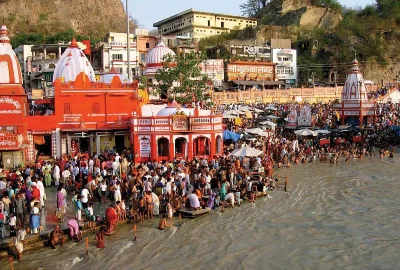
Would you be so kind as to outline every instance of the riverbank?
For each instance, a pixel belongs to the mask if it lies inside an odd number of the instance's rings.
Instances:
[[[68,243],[64,247],[53,250],[49,248],[37,254],[26,254],[21,264],[15,263],[16,269],[72,269],[77,267],[87,269],[111,268],[126,269],[141,269],[161,267],[165,269],[176,269],[186,267],[197,269],[225,269],[232,267],[239,269],[338,269],[382,268],[395,269],[400,262],[396,255],[399,244],[398,236],[400,232],[397,225],[400,220],[397,210],[400,205],[398,178],[395,168],[400,164],[400,160],[395,153],[395,159],[374,157],[361,160],[351,160],[347,163],[342,162],[336,165],[317,162],[293,166],[280,171],[289,176],[290,182],[289,193],[274,192],[271,199],[260,198],[255,205],[247,204],[233,210],[229,209],[224,212],[214,212],[198,220],[183,219],[183,226],[171,227],[164,231],[157,230],[158,218],[137,227],[138,241],[133,241],[133,226],[119,226],[117,235],[106,238],[106,248],[102,250],[96,249],[93,237],[89,238],[89,256],[85,257],[85,244]],[[7,262],[1,262],[0,267],[7,267]]]

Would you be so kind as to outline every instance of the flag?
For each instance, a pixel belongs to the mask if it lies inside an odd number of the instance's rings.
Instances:
[[[83,51],[84,54],[86,55],[90,55],[91,53],[91,44],[90,40],[84,40],[83,39],[82,44],[86,45],[86,49],[84,50]]]

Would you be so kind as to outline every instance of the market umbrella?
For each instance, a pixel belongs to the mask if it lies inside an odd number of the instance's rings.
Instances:
[[[280,118],[274,115],[269,115],[265,118],[272,119],[278,119]]]
[[[349,126],[351,127],[347,127],[346,130],[349,132],[357,133],[361,131],[360,128],[353,126]]]
[[[269,110],[275,110],[273,111],[279,110],[275,107],[271,107],[269,106],[264,109]]]
[[[258,123],[263,126],[268,126],[273,130],[275,130],[275,128],[277,124],[274,123],[270,121],[265,121]]]
[[[268,135],[265,131],[260,128],[254,128],[252,129],[245,129],[246,132],[257,135],[262,136],[266,136]]]
[[[318,130],[314,131],[317,132],[319,134],[330,134],[331,132],[327,130],[321,129],[322,130]]]
[[[236,116],[229,114],[223,114],[222,118],[223,117],[225,119],[235,119],[236,117]]]
[[[296,135],[303,136],[317,136],[317,132],[312,131],[306,128],[307,129],[298,130],[294,132]]]
[[[246,146],[246,147],[239,148],[234,150],[229,154],[236,157],[256,157],[262,154],[263,152],[257,149]]]

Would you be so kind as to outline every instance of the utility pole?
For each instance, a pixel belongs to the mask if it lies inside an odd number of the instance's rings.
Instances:
[[[130,59],[130,26],[129,13],[128,4],[128,0],[126,0],[126,7],[127,25],[127,53],[128,71],[128,78],[129,84],[131,81],[131,76]]]

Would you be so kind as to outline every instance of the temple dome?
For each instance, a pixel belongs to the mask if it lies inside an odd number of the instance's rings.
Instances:
[[[8,34],[6,25],[2,25],[0,29],[0,84],[18,84],[22,85],[23,81],[22,80],[22,75],[20,65],[15,53],[12,48]]]
[[[57,64],[54,72],[53,79],[53,83],[56,79],[60,79],[65,82],[72,82],[76,80],[77,75],[83,72],[88,76],[90,81],[95,82],[95,76],[94,71],[89,61],[81,49],[79,47],[74,37],[70,45],[65,51],[62,55]]]
[[[159,64],[161,65],[163,61],[163,57],[166,55],[170,54],[175,57],[175,53],[162,42],[160,42],[156,47],[149,51],[146,57],[146,63],[147,65],[152,64]]]
[[[105,74],[100,76],[99,81],[105,83],[110,84],[115,76],[119,77],[122,83],[129,83],[129,81],[127,77],[123,74],[118,73],[113,66],[109,72]]]
[[[164,108],[159,111],[156,116],[169,116],[175,114],[175,112],[179,111],[183,111],[186,115],[193,115],[193,110],[195,109],[189,108],[183,108],[174,100]]]
[[[358,63],[357,59],[355,59],[352,66],[351,70],[346,80],[342,93],[342,100],[349,100],[353,101],[368,100],[367,90],[365,85],[363,76],[358,65]]]

